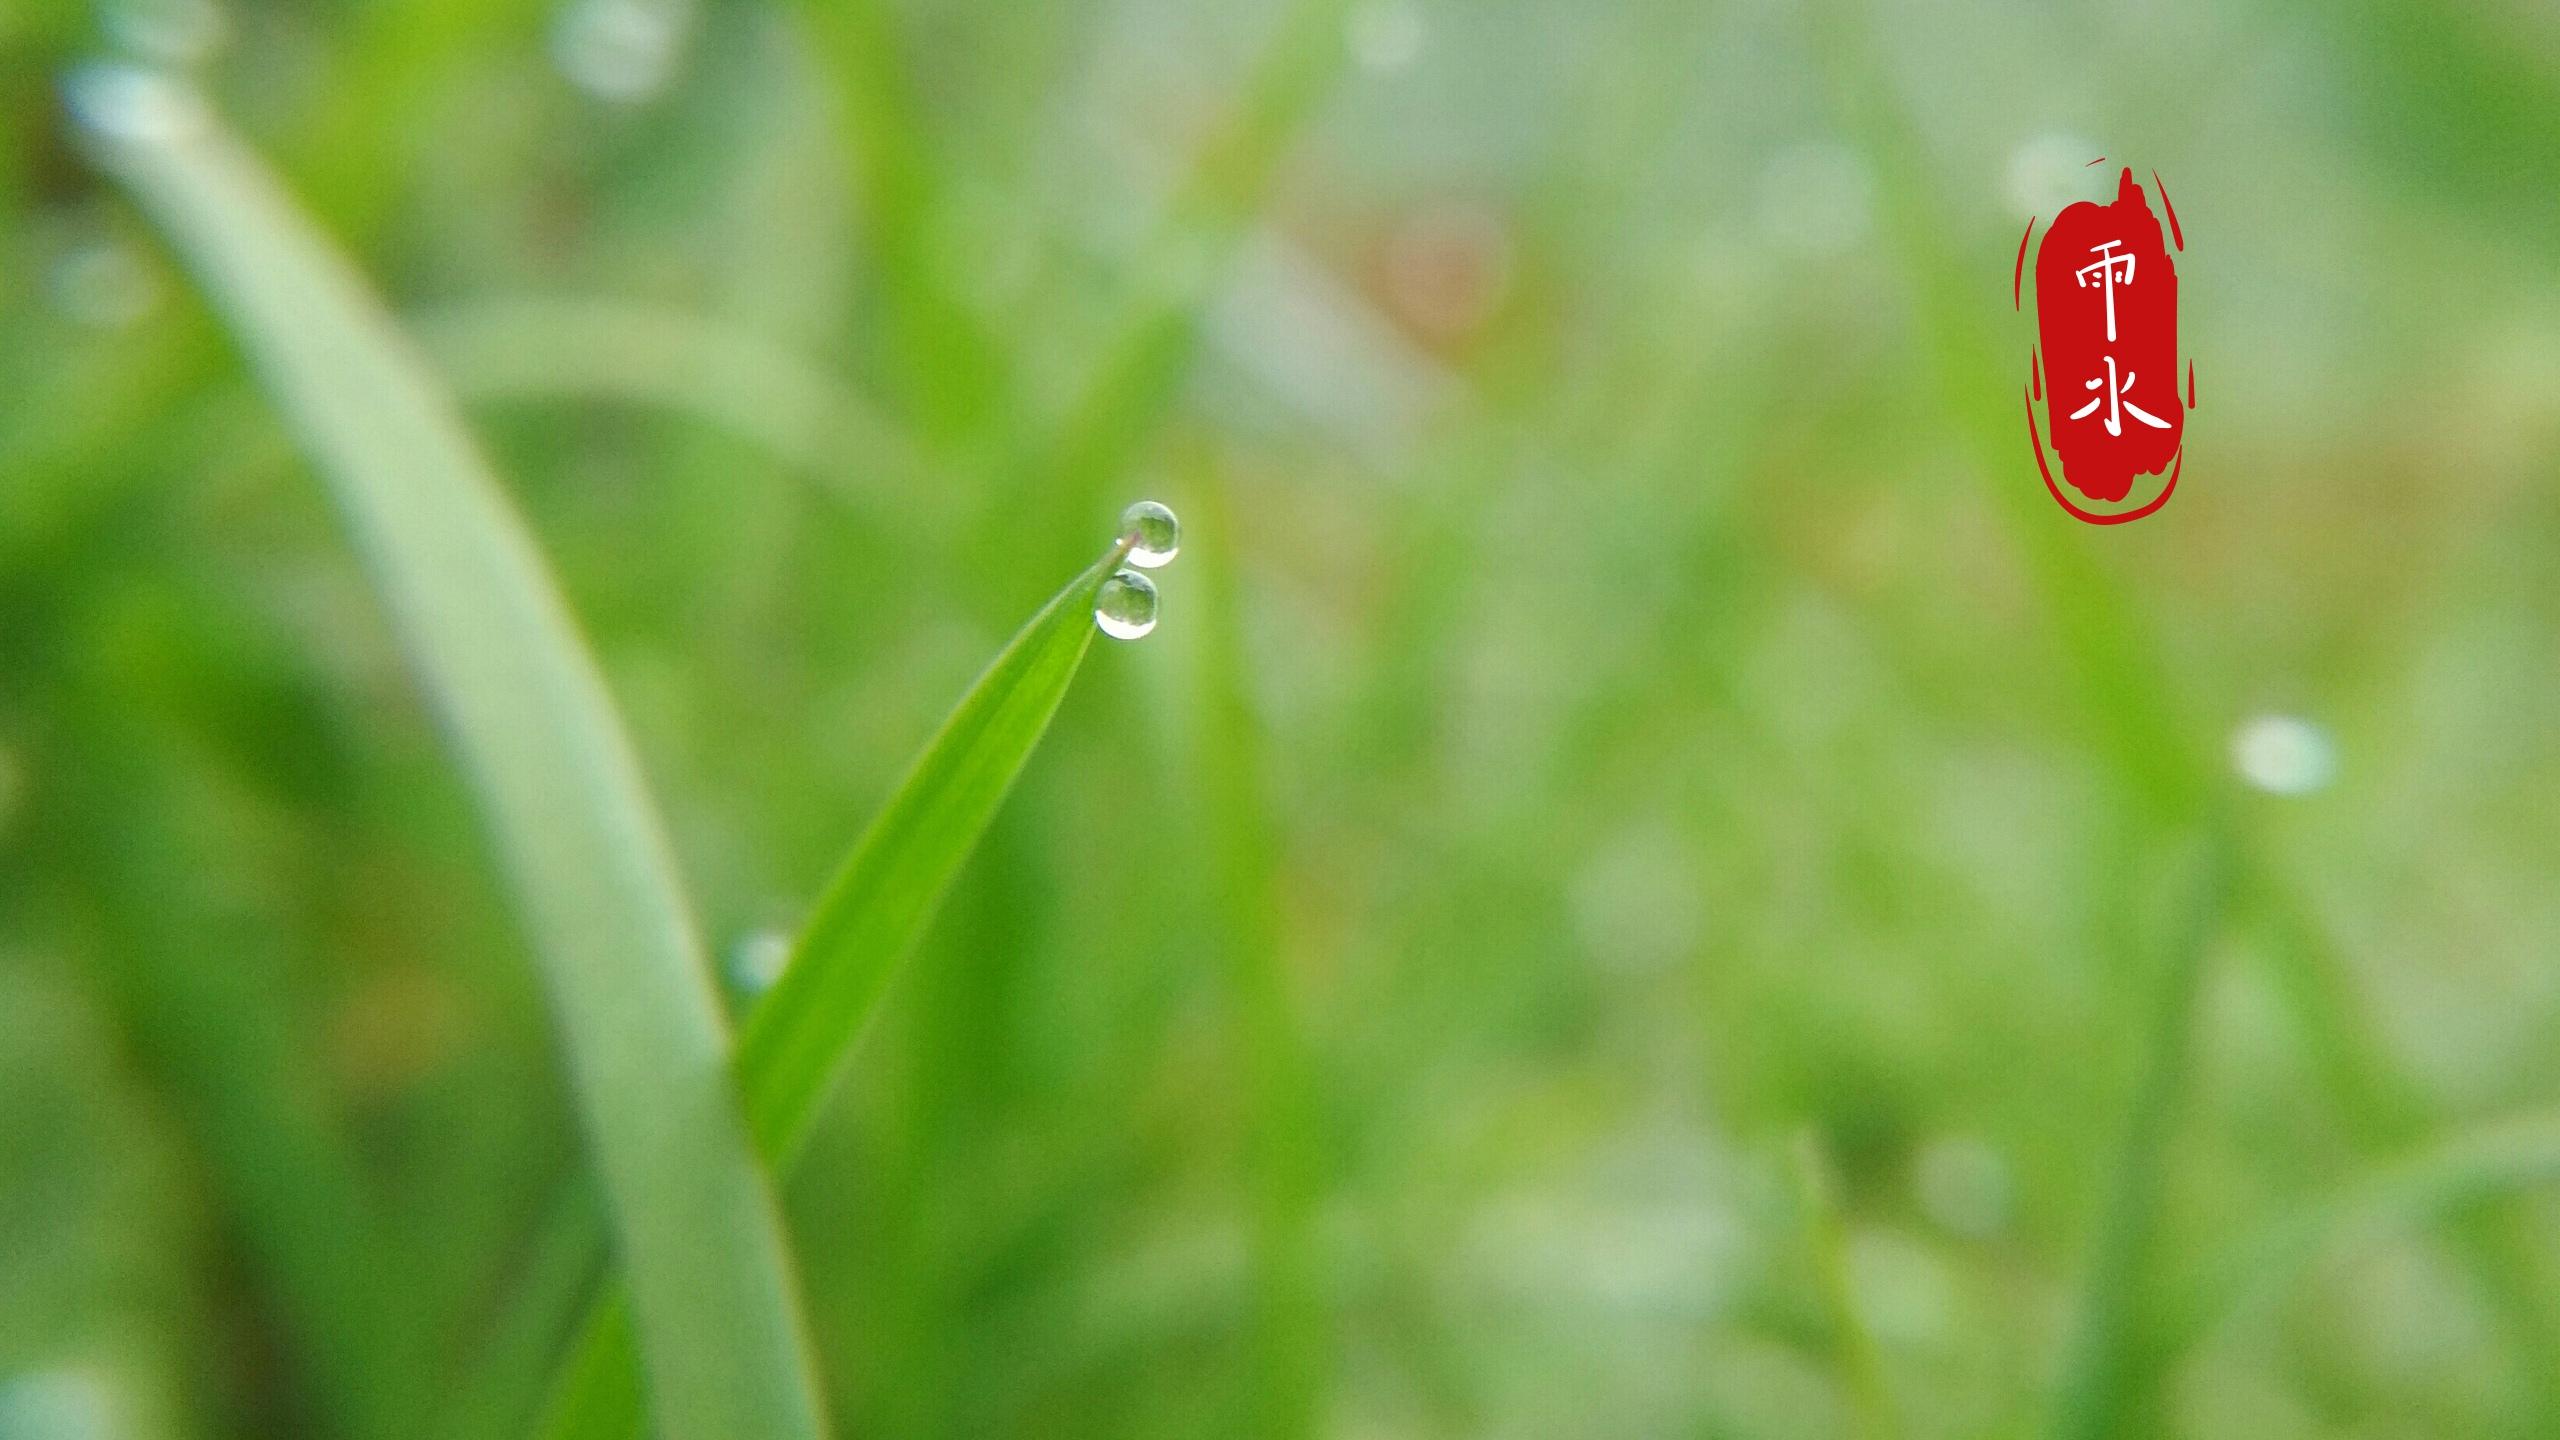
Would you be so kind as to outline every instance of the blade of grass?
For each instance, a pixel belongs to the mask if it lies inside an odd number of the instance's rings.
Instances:
[[[2049,1434],[2056,1440],[2094,1440],[2113,1435],[2153,1433],[2139,1412],[2152,1391],[2147,1382],[2154,1319],[2147,1304],[2168,1143],[2187,1087],[2206,955],[2222,924],[2233,866],[2229,833],[2219,827],[2208,836],[2193,887],[2155,978],[2145,1053],[2114,1160],[2108,1196],[2066,1354]]]
[[[917,509],[934,501],[928,469],[903,431],[820,363],[739,326],[694,312],[587,297],[545,297],[473,301],[404,315],[400,322],[439,371],[450,395],[472,409],[554,403],[625,405],[695,418],[752,442],[817,484],[828,497],[876,520],[917,524]],[[246,387],[210,387],[206,397],[139,430],[147,443],[117,446],[118,453],[219,455],[225,467],[248,473],[281,472],[293,455],[288,438],[270,420],[261,400]],[[25,554],[58,563],[73,520],[15,528],[0,522],[0,586]],[[110,492],[81,500],[91,507],[113,497]],[[900,498],[899,514],[889,514],[892,494]]]
[[[2444,1120],[2426,1088],[2385,1043],[2335,944],[2304,898],[2281,878],[2261,845],[2244,874],[2244,899],[2256,913],[2276,980],[2299,1027],[2315,1072],[2360,1150],[2377,1161],[2404,1156]],[[2560,1416],[2560,1317],[2534,1214],[2516,1197],[2506,1196],[2463,1208],[2446,1219],[2445,1238],[2524,1363],[2517,1367],[2538,1416]]]
[[[749,1017],[739,1041],[738,1074],[751,1130],[764,1154],[786,1162],[793,1157],[896,964],[908,950],[1040,740],[1091,644],[1094,595],[1128,553],[1123,539],[1068,584],[1017,633],[957,705],[829,884],[802,933],[783,977]]]
[[[1789,1149],[1790,1174],[1853,1421],[1853,1434],[1865,1440],[1898,1440],[1903,1433],[1884,1375],[1881,1353],[1872,1331],[1857,1310],[1848,1267],[1846,1223],[1842,1214],[1837,1177],[1823,1153],[1818,1136],[1810,1130],[1798,1133]]]
[[[327,1104],[326,1076],[289,1021],[279,936],[224,891],[204,862],[232,839],[177,747],[134,714],[129,685],[71,699],[88,754],[81,765],[65,767],[60,829],[50,838],[66,846],[102,902],[107,974],[134,1040],[202,1158],[250,1262],[257,1298],[290,1339],[295,1382],[335,1433],[358,1440],[392,1440],[416,1434],[430,1347],[425,1318],[401,1302],[421,1281],[366,1186],[351,1145]],[[217,948],[224,963],[204,963]]]
[[[697,415],[759,444],[826,485],[831,495],[878,515],[893,482],[921,481],[925,467],[900,430],[823,367],[746,329],[683,311],[590,298],[527,298],[471,303],[409,318],[421,347],[442,369],[459,398],[469,403],[562,399],[619,401]],[[855,483],[856,467],[874,477],[869,484]]]
[[[1199,336],[1201,309],[1213,296],[1290,143],[1332,90],[1345,62],[1344,26],[1350,0],[1300,0],[1290,7],[1247,81],[1238,108],[1200,153],[1172,198],[1167,215],[1134,264],[1130,307],[1053,440],[1045,468],[1058,506],[1081,506],[1100,483],[1123,470],[1149,435],[1187,370]]]
[[[553,1361],[579,1333],[607,1272],[607,1240],[596,1195],[581,1174],[560,1186],[510,1262],[482,1312],[470,1316],[469,1340],[449,1360],[443,1401],[429,1433],[455,1440],[521,1436],[531,1430],[553,1390]],[[627,1332],[621,1354],[629,1364]]]
[[[947,166],[934,145],[906,56],[895,9],[880,0],[832,0],[799,7],[810,37],[838,81],[841,120],[858,172],[888,351],[901,359],[891,373],[913,378],[904,396],[928,437],[948,442],[992,417],[1000,419],[1010,381],[1004,352],[982,318],[954,291],[934,239],[947,207]]]
[[[1862,37],[1871,6],[1842,0],[1825,11],[1817,38],[1846,130],[1876,159],[1882,217],[1913,281],[1921,331],[1947,406],[1990,476],[2004,474],[2002,455],[2016,455],[2015,389],[1990,326],[2001,311],[1983,301],[2003,279],[1992,261],[1961,262],[1949,240],[1955,228],[1927,180],[1931,166],[1895,101],[1892,77]],[[2075,687],[2141,819],[2164,832],[2198,811],[2209,791],[2214,758],[2169,691],[2165,646],[2098,555],[2103,540],[2056,522],[2033,487],[1994,485],[2002,519],[2058,619]],[[2538,1411],[2546,1426],[2560,1411],[2560,1325],[2519,1266],[2532,1248],[2519,1242],[2514,1217],[2483,1213],[2464,1217],[2456,1230],[2458,1252],[2539,1394]],[[2305,977],[2294,946],[2279,946],[2282,990],[2327,1070],[2354,1065],[2366,1072],[2337,1093],[2351,1112],[2397,1087],[2374,1040],[2338,1028],[2352,1019]],[[2254,869],[2263,905],[2289,907],[2280,877],[2262,863]],[[2406,1112],[2380,1119],[2380,1131],[2406,1133],[2415,1120]],[[2371,1139],[2377,1128],[2369,1114],[2350,1116]]]
[[[2271,1299],[2305,1277],[2318,1262],[2357,1243],[2450,1220],[2464,1210],[2534,1187],[2560,1184],[2560,1117],[2540,1115],[2480,1126],[2400,1163],[2377,1170],[2276,1221],[2195,1271],[2164,1315],[2159,1342],[2162,1355],[2172,1360],[2186,1355],[2245,1307]]]
[[[1244,627],[1226,479],[1205,455],[1190,464],[1197,479],[1189,495],[1208,519],[1192,547],[1208,552],[1202,601],[1200,785],[1209,826],[1207,863],[1228,984],[1233,1033],[1252,1110],[1248,1157],[1255,1273],[1256,1377],[1248,1432],[1276,1438],[1319,1433],[1329,1379],[1330,1328],[1315,1215],[1326,1179],[1312,1058],[1279,946],[1275,817],[1266,794],[1262,728],[1248,703]]]
[[[718,1440],[747,1435],[814,1439],[825,1432],[777,1211],[737,1113],[717,1003],[667,847],[602,681],[523,526],[443,396],[351,268],[303,217],[259,162],[223,130],[199,96],[172,78],[133,68],[99,68],[74,77],[71,94],[102,161],[156,219],[203,280],[319,464],[467,770],[542,961],[632,1297],[636,1331],[664,1436]]]
[[[781,980],[747,1017],[736,1058],[737,1080],[757,1149],[767,1162],[786,1174],[827,1094],[845,1068],[897,964],[910,950],[1039,742],[1091,644],[1095,593],[1127,555],[1125,538],[1078,575],[1031,618],[965,693],[830,881],[797,941]],[[642,1404],[630,1362],[624,1297],[614,1292],[600,1302],[561,1377],[542,1432],[552,1440],[627,1440],[637,1426]]]

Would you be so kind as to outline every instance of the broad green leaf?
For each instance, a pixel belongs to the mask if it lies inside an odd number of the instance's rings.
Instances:
[[[729,1087],[727,1035],[671,857],[601,677],[527,532],[447,401],[356,274],[189,88],[167,76],[132,68],[98,68],[75,77],[70,95],[104,163],[156,219],[203,281],[328,482],[412,660],[462,759],[541,960],[632,1301],[636,1349],[647,1371],[662,1434],[677,1440],[821,1436],[825,1431],[776,1208]]]
[[[964,695],[835,874],[800,935],[782,978],[748,1017],[737,1052],[737,1078],[757,1148],[768,1162],[786,1171],[828,1092],[845,1068],[896,966],[916,940],[1042,737],[1092,642],[1095,593],[1126,556],[1126,540],[1116,543],[1032,616]],[[543,1432],[553,1440],[628,1439],[641,1411],[630,1364],[626,1301],[618,1292],[602,1300],[565,1369]]]

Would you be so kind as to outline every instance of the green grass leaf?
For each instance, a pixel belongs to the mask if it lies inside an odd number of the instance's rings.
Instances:
[[[780,1162],[790,1160],[898,962],[906,954],[1038,743],[1092,642],[1094,595],[1126,556],[1126,541],[1115,544],[1036,613],[964,695],[823,893],[777,986],[750,1015],[740,1039],[737,1070],[751,1128],[762,1152]]]
[[[589,297],[524,297],[459,304],[409,318],[407,326],[465,404],[562,400],[618,402],[696,416],[753,442],[821,484],[831,496],[876,517],[889,518],[888,496],[932,491],[922,462],[904,435],[864,399],[818,365],[745,329],[684,311]]]
[[[2150,1298],[2171,1136],[2191,1088],[2207,955],[2222,929],[2234,862],[2229,828],[2218,824],[2204,836],[2176,925],[2153,978],[2146,1040],[2130,1104],[2113,1157],[2090,1260],[2063,1360],[2048,1436],[2055,1440],[2101,1440],[2120,1435],[2154,1433]]]
[[[2186,1279],[2176,1299],[2166,1307],[2156,1348],[2166,1364],[2187,1356],[2241,1312],[2281,1296],[2327,1261],[2362,1244],[2423,1231],[2489,1201],[2560,1184],[2560,1118],[2546,1113],[2484,1123],[2400,1161],[2376,1168],[2317,1200],[2289,1213],[2199,1265]]]
[[[717,1003],[666,843],[602,681],[527,532],[445,398],[355,272],[191,90],[164,75],[104,67],[76,76],[71,95],[103,162],[151,213],[204,282],[325,477],[468,774],[541,959],[613,1226],[662,1434],[671,1437],[817,1437],[825,1432],[777,1211],[738,1114]]]
[[[1881,1349],[1859,1309],[1850,1270],[1848,1222],[1842,1208],[1839,1179],[1822,1150],[1818,1133],[1808,1129],[1796,1135],[1789,1146],[1789,1169],[1831,1347],[1845,1393],[1852,1434],[1868,1440],[1896,1440],[1904,1433],[1885,1374]]]
[[[1200,655],[1195,694],[1198,751],[1190,784],[1199,798],[1204,887],[1215,908],[1204,948],[1221,960],[1229,992],[1226,1007],[1249,1110],[1254,1371],[1246,1433],[1271,1438],[1320,1433],[1335,1341],[1324,1281],[1329,1266],[1317,1218],[1328,1181],[1315,1056],[1304,1029],[1279,933],[1279,824],[1268,797],[1263,733],[1250,704],[1239,534],[1229,515],[1228,480],[1205,453],[1190,458],[1195,480],[1183,503],[1205,510],[1208,523],[1190,546],[1209,555],[1199,602]]]
[[[768,1163],[787,1170],[827,1094],[845,1068],[899,961],[908,953],[1038,744],[1092,642],[1095,593],[1127,555],[1123,540],[1077,576],[1029,620],[963,696],[826,887],[778,983],[750,1014],[741,1037],[735,1068],[756,1146]],[[642,1411],[631,1368],[627,1304],[618,1292],[603,1299],[563,1373],[542,1433],[554,1440],[630,1436]]]

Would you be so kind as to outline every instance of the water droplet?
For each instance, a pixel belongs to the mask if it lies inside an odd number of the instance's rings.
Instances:
[[[551,33],[553,62],[571,82],[600,100],[631,105],[649,99],[662,90],[675,73],[691,19],[688,0],[574,0],[559,14]]]
[[[786,931],[774,927],[747,932],[732,944],[724,957],[723,971],[731,987],[741,996],[750,998],[761,996],[777,982],[787,967],[793,948],[793,936]]]
[[[211,115],[200,95],[184,81],[165,72],[142,65],[106,62],[85,65],[69,74],[64,83],[65,100],[78,124],[92,136],[110,144],[144,146],[183,141],[210,128]]]
[[[1122,568],[1102,584],[1097,596],[1095,610],[1096,625],[1106,634],[1116,639],[1135,640],[1151,632],[1158,620],[1158,594],[1151,580],[1137,570]]]
[[[1178,519],[1169,508],[1153,500],[1141,500],[1128,507],[1121,516],[1119,533],[1132,541],[1126,558],[1128,563],[1146,569],[1160,568],[1174,560],[1179,552],[1180,534]]]
[[[1407,0],[1371,0],[1352,11],[1346,22],[1346,36],[1352,56],[1362,68],[1382,75],[1408,68],[1418,58],[1426,38],[1425,21],[1417,8]]]
[[[2232,764],[2245,781],[2259,789],[2277,795],[2298,796],[2322,789],[2333,779],[2338,765],[2335,745],[2325,730],[2312,722],[2295,716],[2265,715],[2250,719],[2235,732],[2231,744]]]

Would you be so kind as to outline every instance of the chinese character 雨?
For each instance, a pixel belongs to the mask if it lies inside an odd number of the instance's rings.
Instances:
[[[2106,337],[2110,343],[2118,339],[2113,299],[2113,291],[2118,281],[2129,286],[2134,278],[2136,257],[2131,254],[2113,254],[2114,248],[2123,241],[2109,241],[2090,249],[2103,258],[2075,271],[2079,285],[2084,289],[2094,283],[2103,283],[2105,299]],[[2098,277],[2098,282],[2093,282],[2093,275]]]

